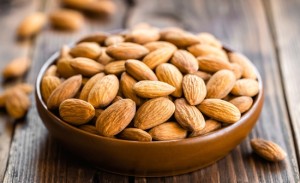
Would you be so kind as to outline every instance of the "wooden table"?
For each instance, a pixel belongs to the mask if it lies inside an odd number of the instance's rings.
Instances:
[[[29,13],[37,10],[46,12],[50,12],[60,6],[56,0],[0,0],[0,70],[13,58],[26,55],[32,58],[33,64],[31,69],[24,80],[33,84],[39,70],[48,57],[63,45],[87,33],[101,30],[105,31],[129,27],[140,22],[147,22],[155,26],[163,27],[168,26],[179,26],[193,32],[207,31],[214,34],[227,45],[246,54],[256,65],[263,78],[265,89],[265,104],[259,121],[247,139],[222,160],[208,167],[198,171],[178,176],[158,178],[141,178],[116,175],[100,171],[78,160],[70,154],[66,152],[62,146],[48,134],[39,117],[32,97],[33,104],[25,120],[16,122],[9,118],[1,111],[0,116],[0,182],[80,182],[180,182],[248,182],[252,183],[257,182],[299,182],[300,134],[300,79],[299,75],[300,63],[300,0],[196,0],[147,0],[132,0],[128,1],[116,0],[118,11],[110,20],[96,19],[89,19],[81,31],[72,33],[55,31],[50,28],[45,28],[35,39],[21,43],[15,42],[15,29],[20,20]],[[281,163],[269,163],[254,155],[250,147],[249,140],[255,137],[259,137],[277,142],[288,153],[288,157]]]

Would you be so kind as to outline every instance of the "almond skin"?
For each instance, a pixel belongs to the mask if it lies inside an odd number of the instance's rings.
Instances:
[[[5,103],[5,107],[9,115],[14,118],[17,119],[24,117],[28,110],[30,106],[30,102],[29,98],[26,94],[26,93],[21,90],[11,90],[6,96]]]
[[[138,141],[148,142],[152,141],[152,138],[150,134],[143,130],[136,128],[125,128],[118,136],[119,138],[127,140]]]
[[[164,64],[160,64],[156,69],[156,74],[159,80],[163,82],[167,83],[175,87],[175,91],[171,94],[175,97],[181,97],[182,95],[182,83],[183,77],[181,73],[174,65],[167,63],[162,63]]]
[[[257,78],[255,70],[249,59],[245,56],[239,53],[231,52],[233,53],[228,53],[228,55],[230,62],[235,63],[241,66],[243,71],[242,76],[244,78],[253,79],[255,80]]]
[[[205,123],[205,127],[202,129],[201,130],[192,132],[189,136],[190,137],[194,137],[198,136],[205,135],[211,132],[221,128],[222,126],[220,122],[213,120],[209,119],[211,120],[206,120]]]
[[[216,47],[204,44],[198,44],[188,47],[188,51],[196,57],[201,56],[213,55],[216,56],[220,57],[228,62],[228,58],[227,55],[224,50],[217,48]]]
[[[24,18],[20,24],[17,30],[17,33],[18,37],[24,38],[26,37],[30,37],[36,34],[43,28],[46,23],[46,18],[45,14],[44,14],[40,12],[35,12]]]
[[[45,102],[47,102],[49,97],[54,90],[61,84],[61,80],[58,77],[54,76],[45,76],[47,77],[43,77],[41,84],[41,93],[43,98]]]
[[[57,10],[49,15],[49,19],[52,26],[52,27],[60,29],[70,30],[72,31],[80,29],[82,27],[84,19],[82,15],[78,12],[73,10],[61,9],[59,10]]]
[[[22,58],[17,58],[13,60],[5,66],[2,72],[3,77],[6,79],[20,77],[24,75],[27,71],[29,68],[31,64],[31,62],[28,58],[24,58],[20,57]]]
[[[149,133],[155,141],[156,140],[160,141],[175,140],[184,139],[187,135],[187,130],[183,129],[178,123],[174,122],[166,122],[155,127],[150,130]]]
[[[95,110],[93,106],[89,103],[83,100],[77,99],[67,99],[60,104],[59,109],[59,113],[61,118],[65,121],[73,125],[81,125],[86,123],[90,121],[95,115]]]
[[[99,135],[99,134],[95,126],[91,125],[82,125],[78,127],[80,129],[84,131],[92,134]]]
[[[143,46],[140,45],[135,43],[131,43],[125,42],[127,43],[120,43],[107,47],[106,51],[108,55],[118,60],[137,59],[138,59],[144,56],[149,53],[149,50]]]
[[[76,58],[71,60],[70,64],[73,69],[78,73],[82,74],[84,76],[90,77],[94,75],[103,71],[104,71],[104,66],[101,64],[91,59],[82,57],[78,57]]]
[[[177,50],[177,47],[171,43],[164,41],[153,41],[155,42],[150,42],[144,45],[150,52],[154,51],[160,48],[168,47],[173,49],[176,50]]]
[[[70,50],[70,54],[74,57],[84,57],[89,58],[95,60],[100,56],[102,52],[101,48],[97,43],[89,42],[83,42],[78,44]]]
[[[80,39],[79,43],[84,42],[95,42],[99,44],[105,43],[104,42],[107,37],[108,37],[107,33],[101,32],[97,32],[92,34],[87,35]],[[79,1],[83,2],[81,0]]]
[[[175,87],[172,86],[164,82],[159,81],[155,81],[143,80],[145,81],[140,81],[136,83],[133,87],[134,92],[139,96],[145,98],[154,98],[158,97],[167,96],[175,91]]]
[[[81,86],[82,80],[82,76],[80,75],[75,75],[66,80],[62,83],[52,92],[47,101],[47,105],[48,109],[52,110],[58,108],[63,101],[70,98],[74,97],[79,90]]]
[[[131,60],[127,60],[125,63],[126,72],[128,73],[137,80],[139,81],[142,80],[151,80],[155,81],[158,80],[154,72],[144,63],[138,60],[136,60],[130,59]]]
[[[140,28],[131,30],[127,35],[126,33],[125,40],[127,41],[136,43],[141,44],[146,44],[146,43],[155,41],[159,40],[160,36],[159,31],[157,28],[151,27],[150,28],[144,29],[145,28]]]
[[[59,59],[57,63],[57,71],[60,76],[64,78],[68,78],[77,74],[79,73],[76,71],[75,70],[71,65],[72,59],[66,58],[68,59]]]
[[[258,94],[259,90],[259,85],[257,81],[252,79],[241,79],[236,81],[234,87],[232,89],[231,93],[235,95],[242,96],[247,96],[252,97]]]
[[[102,79],[105,75],[104,73],[99,73],[90,78],[84,86],[81,91],[79,99],[80,98],[82,100],[88,101],[86,100],[88,100],[88,96],[91,90],[98,81]]]
[[[203,56],[197,57],[198,62],[200,70],[208,72],[212,72],[213,73],[223,69],[227,69],[230,70],[231,68],[231,64],[225,60],[219,57],[218,57],[211,55],[206,55],[208,56]]]
[[[134,126],[143,130],[149,129],[165,122],[172,116],[175,111],[175,106],[173,102],[168,99],[163,97],[158,97],[160,98],[151,99],[143,104],[137,111],[134,121]]]
[[[101,113],[101,114],[97,119],[96,123],[96,127],[100,135],[106,136],[109,137],[116,135],[125,129],[134,117],[136,111],[136,107],[135,102],[130,99],[124,99],[116,102],[111,105]]]
[[[219,98],[219,99],[223,98],[230,93],[235,84],[235,80],[236,80],[235,76],[232,71],[226,70],[221,70],[217,72],[211,77],[206,86],[207,88],[207,94],[206,98]]]
[[[110,74],[119,75],[125,71],[126,70],[125,67],[125,61],[115,61],[111,62],[106,65],[105,66],[104,71],[106,74]]]
[[[120,35],[112,35],[108,37],[105,39],[105,46],[109,46],[120,43],[124,42],[124,37]]]
[[[197,106],[200,111],[206,115],[218,121],[226,123],[234,123],[236,122],[240,119],[241,115],[241,114],[238,108],[232,104],[226,101],[219,99],[205,99],[201,104]]]
[[[46,71],[43,77],[50,76],[58,76],[59,75],[57,71],[57,66],[55,65],[51,65]]]
[[[185,99],[182,98],[180,99],[175,100],[175,108],[176,106],[175,113],[175,117],[178,122],[183,128],[188,130],[191,131],[197,131],[202,130],[205,126],[205,120],[201,112],[194,106],[189,105]]]
[[[287,155],[286,153],[280,146],[273,142],[257,138],[251,140],[251,146],[254,152],[260,156],[261,157],[267,160],[272,162],[276,162],[284,160]]]
[[[198,61],[196,59],[192,54],[187,51],[183,50],[176,50],[171,60],[171,63],[177,67],[182,73],[193,73],[197,71],[199,67],[198,65]]]
[[[104,107],[105,107],[110,104],[117,95],[117,93],[119,89],[119,83],[118,78],[114,75],[108,75],[106,76],[105,76],[96,83],[91,90],[88,96],[88,102],[92,104],[95,108]]]
[[[136,104],[138,106],[139,106],[143,103],[143,99],[142,99],[136,95],[137,94],[133,91],[133,87],[137,82],[136,80],[126,73],[124,73],[121,75],[120,84],[121,89],[123,92],[125,97],[132,99]]]
[[[204,82],[203,79],[195,75],[189,74],[183,77],[182,87],[183,89],[184,95],[186,99],[190,105],[197,105],[201,103],[204,99],[207,93],[206,87]]]
[[[196,36],[190,33],[182,31],[176,31],[178,32],[172,31],[170,31],[163,36],[163,40],[167,41],[172,43],[178,47],[186,47],[200,42],[199,38]]]
[[[163,47],[151,52],[147,55],[145,57],[143,60],[143,61],[150,69],[154,69],[155,68],[160,64],[168,62],[169,60],[172,56],[175,50],[174,48],[168,47]]]
[[[233,104],[238,108],[241,113],[243,113],[249,110],[251,107],[253,103],[253,99],[251,97],[245,96],[239,96],[241,97],[236,97],[230,100],[229,102]]]

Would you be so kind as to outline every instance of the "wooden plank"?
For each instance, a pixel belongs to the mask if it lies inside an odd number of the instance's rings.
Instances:
[[[15,130],[13,140],[11,146],[10,157],[4,179],[4,182],[79,182],[127,182],[129,177],[123,176],[116,176],[112,174],[101,172],[87,164],[72,156],[72,153],[66,151],[55,139],[51,138],[42,123],[36,110],[34,102],[27,116],[25,123],[17,124]],[[88,20],[85,27],[81,31],[72,33],[68,32],[55,31],[50,28],[45,29],[38,37],[33,51],[33,65],[27,79],[29,83],[34,83],[37,75],[44,62],[56,51],[64,44],[67,44],[76,40],[83,34],[90,32],[112,29],[118,29],[122,28],[123,18],[126,12],[126,6],[122,0],[116,0],[118,8],[118,13],[111,17],[111,21],[105,21],[100,19]],[[58,7],[58,1],[47,0],[44,6],[46,12],[50,12]],[[32,95],[32,101],[35,101]]]
[[[0,70],[2,71],[5,65],[15,58],[18,57],[28,56],[30,47],[32,43],[30,40],[23,42],[17,42],[16,40],[15,31],[18,25],[22,18],[32,11],[36,10],[37,6],[37,1],[31,0],[26,2],[19,0],[14,0],[10,1],[0,1],[0,23],[1,27],[0,42],[0,56],[1,54],[0,63]],[[12,119],[9,119],[7,115],[1,109],[0,116],[0,182],[3,180],[6,169],[6,165],[8,160],[11,142],[14,131],[15,123]],[[9,83],[4,83],[3,79],[1,74],[0,79],[0,83],[2,84],[0,87],[0,91],[2,91],[6,85],[9,85]]]
[[[241,1],[219,0],[203,1],[205,0],[189,0],[185,1],[175,0],[166,0],[162,3],[158,0],[149,1],[135,0],[135,7],[132,11],[126,25],[131,26],[139,22],[148,22],[153,25],[161,27],[166,26],[180,26],[190,31],[197,32],[207,31],[212,33],[222,40],[226,44],[248,56],[257,67],[263,79],[265,90],[265,104],[260,119],[250,135],[243,143],[236,148],[226,157],[214,165],[198,171],[183,175],[158,179],[156,178],[138,178],[134,180],[137,182],[180,182],[184,181],[199,182],[299,182],[299,178],[298,165],[296,159],[294,144],[283,94],[279,68],[276,58],[270,31],[261,0]],[[259,137],[274,141],[284,148],[288,154],[288,158],[284,161],[280,163],[269,163],[253,155],[249,142],[252,137]]]
[[[266,6],[269,17],[272,18],[271,26],[275,29],[273,33],[275,39],[275,43],[278,49],[278,56],[281,68],[282,75],[286,97],[291,119],[292,127],[293,132],[294,130],[294,139],[296,139],[296,143],[298,160],[298,164],[300,164],[300,109],[299,111],[300,98],[299,94],[300,90],[299,84],[300,80],[298,73],[299,73],[300,64],[299,60],[300,56],[300,37],[299,33],[300,29],[300,21],[299,23],[300,15],[299,9],[300,7],[300,1],[295,0],[285,1],[281,1],[275,0],[273,1],[266,1]]]

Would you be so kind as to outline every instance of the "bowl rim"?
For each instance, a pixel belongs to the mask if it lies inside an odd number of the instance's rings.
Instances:
[[[259,92],[255,98],[252,107],[241,116],[240,120],[230,125],[207,134],[206,135],[193,137],[183,139],[162,141],[155,141],[147,142],[126,140],[124,139],[111,138],[89,133],[65,122],[62,120],[52,112],[48,110],[46,105],[42,97],[40,87],[41,82],[44,74],[48,68],[56,62],[56,60],[59,56],[59,50],[49,57],[45,63],[42,66],[38,74],[35,85],[36,96],[36,100],[38,100],[45,111],[56,120],[50,120],[65,128],[68,128],[74,132],[83,135],[99,140],[103,140],[109,142],[118,143],[122,143],[126,145],[133,144],[155,145],[156,144],[176,144],[176,145],[188,143],[197,143],[201,141],[208,141],[216,138],[221,136],[225,133],[233,130],[243,125],[243,123],[247,122],[247,118],[251,118],[259,104],[259,101],[264,99],[263,83],[262,79],[257,69],[251,61],[250,62],[251,66],[253,67],[256,74],[259,85]],[[223,46],[223,49],[228,52],[237,52],[227,46]],[[77,41],[68,45],[72,46],[79,41]],[[117,30],[113,32],[118,32]],[[40,120],[44,121],[43,119]]]

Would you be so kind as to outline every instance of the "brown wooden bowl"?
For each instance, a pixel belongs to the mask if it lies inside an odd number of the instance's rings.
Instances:
[[[242,116],[238,122],[204,136],[172,141],[163,141],[141,142],[116,139],[99,136],[92,134],[86,132],[68,124],[60,119],[47,109],[46,105],[42,99],[41,95],[40,86],[42,78],[47,68],[54,63],[58,57],[58,53],[56,53],[48,59],[41,69],[36,82],[36,91],[35,95],[38,112],[44,124],[52,135],[57,139],[73,153],[86,160],[98,168],[105,171],[124,175],[154,177],[155,176],[171,176],[191,172],[202,168],[212,164],[226,156],[226,155],[246,138],[254,126],[261,112],[264,100],[262,80],[256,69],[260,91],[254,101],[252,108]]]

